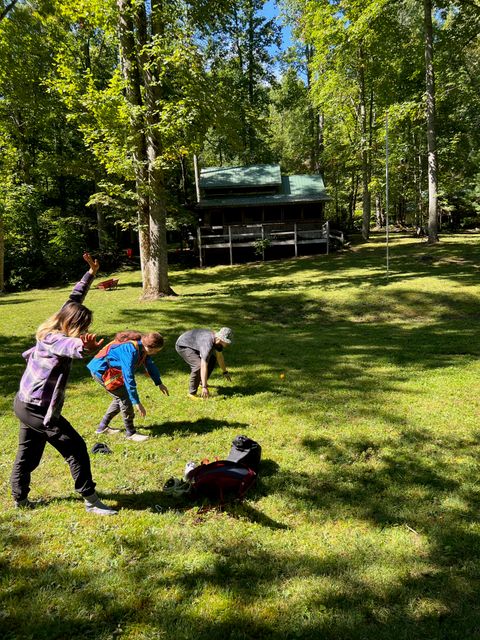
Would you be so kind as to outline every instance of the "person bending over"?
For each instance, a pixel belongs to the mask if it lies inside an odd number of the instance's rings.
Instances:
[[[164,395],[169,395],[167,387],[162,383],[159,371],[151,356],[155,355],[163,348],[164,340],[160,333],[152,332],[143,334],[137,331],[127,330],[116,334],[114,340],[103,348],[87,365],[94,379],[102,385],[112,398],[111,402],[96,431],[97,434],[106,433],[115,433],[120,430],[110,428],[109,424],[117,414],[121,413],[126,432],[127,439],[139,442],[147,440],[149,436],[137,433],[134,425],[135,409],[143,418],[147,413],[139,398],[135,377],[135,369],[139,366],[144,366],[149,376]]]
[[[226,347],[232,343],[233,333],[229,327],[223,327],[217,332],[207,329],[192,329],[180,335],[176,342],[175,348],[177,352],[190,367],[191,371],[189,385],[189,398],[194,399],[198,398],[197,393],[199,385],[201,384],[201,398],[209,398],[208,379],[217,363],[222,371],[225,378],[230,381],[231,377],[226,367],[222,351]]]

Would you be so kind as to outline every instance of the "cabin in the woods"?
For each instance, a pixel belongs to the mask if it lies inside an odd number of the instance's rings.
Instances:
[[[201,170],[199,178],[198,201],[195,208],[199,221],[196,240],[201,265],[207,263],[232,262],[251,257],[276,257],[282,255],[299,255],[302,251],[310,253],[330,250],[333,240],[324,215],[324,205],[328,198],[321,175],[281,175],[280,166],[275,164],[246,166],[205,168]]]

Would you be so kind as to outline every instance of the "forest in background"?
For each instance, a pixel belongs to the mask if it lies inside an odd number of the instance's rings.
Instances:
[[[292,29],[292,46],[281,52],[281,21],[264,16],[264,0],[147,0],[31,0],[0,0],[0,290],[10,291],[51,284],[71,278],[86,246],[104,256],[104,264],[115,266],[125,247],[138,244],[141,254],[145,298],[169,292],[166,231],[194,224],[195,188],[193,158],[196,154],[202,167],[278,162],[285,173],[322,173],[331,199],[326,208],[327,217],[346,229],[360,228],[367,240],[370,227],[385,225],[385,136],[387,112],[389,139],[389,216],[395,225],[422,227],[429,223],[429,161],[434,157],[439,231],[480,226],[480,4],[475,0],[284,0],[278,4],[278,17]],[[432,18],[432,70],[436,74],[433,96],[426,85],[426,14]],[[434,133],[434,156],[429,145]]]

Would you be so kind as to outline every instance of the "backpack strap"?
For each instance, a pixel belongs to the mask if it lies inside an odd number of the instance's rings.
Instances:
[[[134,340],[129,340],[124,342],[112,341],[100,350],[93,358],[105,358],[109,367],[110,367],[110,363],[108,359],[108,354],[111,349],[115,346],[119,346],[128,342],[134,345],[137,352],[140,352],[139,342]],[[145,349],[140,357],[138,362],[136,366],[145,365],[145,361],[147,356]]]
[[[104,346],[94,357],[94,359],[100,359],[106,357],[108,353],[113,346],[121,343],[113,341],[111,341],[111,342]]]
[[[138,341],[134,341],[132,340],[128,342],[133,343],[135,347],[140,354],[137,366],[141,366],[143,365],[146,369],[145,364],[145,362],[148,354],[146,352],[145,347],[143,347],[143,353],[140,353],[140,350]]]

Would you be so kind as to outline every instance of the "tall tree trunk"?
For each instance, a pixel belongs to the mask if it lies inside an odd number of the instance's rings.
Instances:
[[[242,48],[239,35],[240,33],[240,23],[237,6],[234,2],[233,7],[235,29],[235,46],[238,59],[238,66],[242,78],[245,72],[244,65]],[[247,161],[248,138],[247,127],[247,120],[244,106],[242,107],[240,116],[241,124],[241,136],[243,149],[244,161]],[[244,85],[242,82],[241,91],[243,95],[244,90]]]
[[[360,105],[361,148],[362,164],[362,236],[364,240],[368,240],[370,232],[371,198],[369,188],[370,176],[368,133],[366,94],[364,64],[365,65],[364,51],[360,47],[359,54],[359,63]]]
[[[104,210],[101,204],[97,203],[95,207],[97,222],[97,236],[99,251],[104,252],[108,246],[109,242],[109,236],[106,223]],[[87,72],[92,72],[91,44],[91,40],[85,27],[80,27],[85,30],[84,40],[83,45],[84,67]],[[66,204],[65,181],[64,176],[59,176],[59,187],[61,207],[62,212],[65,210]],[[63,156],[62,130],[60,128],[58,134],[57,154]],[[95,181],[95,192],[97,188],[96,179]]]
[[[413,159],[412,163],[413,167],[413,177],[415,200],[415,208],[414,223],[418,233],[423,224],[422,193],[422,160],[420,142],[415,132],[413,132],[412,137]]]
[[[254,11],[253,2],[250,0],[248,4],[248,86],[248,100],[251,113],[253,110],[255,99],[255,91],[254,66],[255,62],[254,57],[254,49],[255,45],[254,40],[255,31],[254,20]],[[254,131],[251,120],[248,125],[248,136],[249,162],[253,162],[255,155],[255,148]]]
[[[96,208],[97,227],[98,233],[98,239],[99,249],[101,252],[105,252],[108,246],[109,235],[108,235],[106,226],[104,210],[102,204],[97,204],[95,208]]]
[[[3,214],[0,209],[0,292],[1,294],[4,290],[5,285],[4,274],[5,247],[4,242],[4,227]]]
[[[349,194],[348,217],[348,228],[353,230],[354,224],[354,215],[356,207],[359,179],[355,171],[351,174],[351,189]]]
[[[162,149],[160,136],[157,130],[158,121],[157,112],[161,90],[154,71],[154,61],[148,49],[149,44],[145,4],[138,5],[136,14],[139,51],[139,64],[143,79],[146,133],[145,137],[148,166],[149,204],[148,237],[144,245],[143,299],[154,299],[167,295],[174,294],[169,284],[168,273],[168,259],[166,225],[167,201],[164,173],[159,161]],[[151,4],[152,16],[152,37],[164,35],[160,32],[162,21],[161,16],[162,6],[158,1]]]
[[[376,192],[375,201],[375,211],[376,225],[378,229],[382,228],[384,225],[384,218],[382,210],[382,201],[381,194],[377,193]]]
[[[309,162],[311,171],[317,173],[322,173],[321,159],[324,148],[324,118],[323,114],[315,109],[310,99],[308,109],[308,118],[310,138],[310,157]],[[313,47],[307,44],[305,48],[307,88],[309,96],[312,88],[311,75],[311,61],[313,57]]]
[[[147,158],[143,119],[141,113],[142,104],[140,76],[137,63],[132,10],[129,0],[117,0],[119,25],[120,57],[121,66],[126,88],[126,100],[130,107],[130,131],[132,139],[132,150],[136,187],[139,243],[142,278],[145,271],[145,249],[148,239],[149,204],[148,191]]]
[[[324,140],[324,132],[325,120],[323,112],[318,112],[316,119],[316,160],[315,173],[323,173],[323,164]]]
[[[432,0],[424,0],[424,37],[426,72],[426,108],[427,130],[428,170],[428,192],[429,196],[428,215],[428,239],[429,243],[434,243],[438,242],[438,187],[437,164],[436,138],[435,117],[435,83],[433,63],[433,36],[432,13]]]
[[[152,80],[151,59],[146,48],[148,44],[147,21],[144,3],[136,6],[128,0],[117,0],[119,15],[119,26],[122,67],[126,84],[127,100],[131,106],[131,128],[134,166],[138,204],[139,240],[144,299],[154,299],[173,293],[169,286],[166,233],[166,193],[163,172],[157,160],[161,149],[155,127],[156,123],[155,114],[156,107],[155,84]],[[152,3],[152,11],[156,8],[158,18],[159,10],[158,3]],[[135,39],[135,27],[137,32],[138,44]],[[156,19],[152,18],[152,24],[157,25]],[[144,91],[144,101],[142,97],[142,83]],[[146,116],[141,116],[143,107]]]
[[[95,207],[97,222],[97,234],[99,250],[102,252],[106,251],[109,243],[109,236],[107,230],[104,210],[103,206],[98,202]],[[95,183],[95,190],[97,189],[97,185]]]
[[[310,160],[309,158],[310,169],[313,173],[316,169],[317,159],[316,149],[317,147],[316,138],[316,133],[315,110],[310,99],[309,101],[308,108],[308,120],[309,132]],[[306,65],[306,74],[308,95],[310,96],[311,86],[311,60],[313,56],[312,45],[307,44],[305,49]]]

